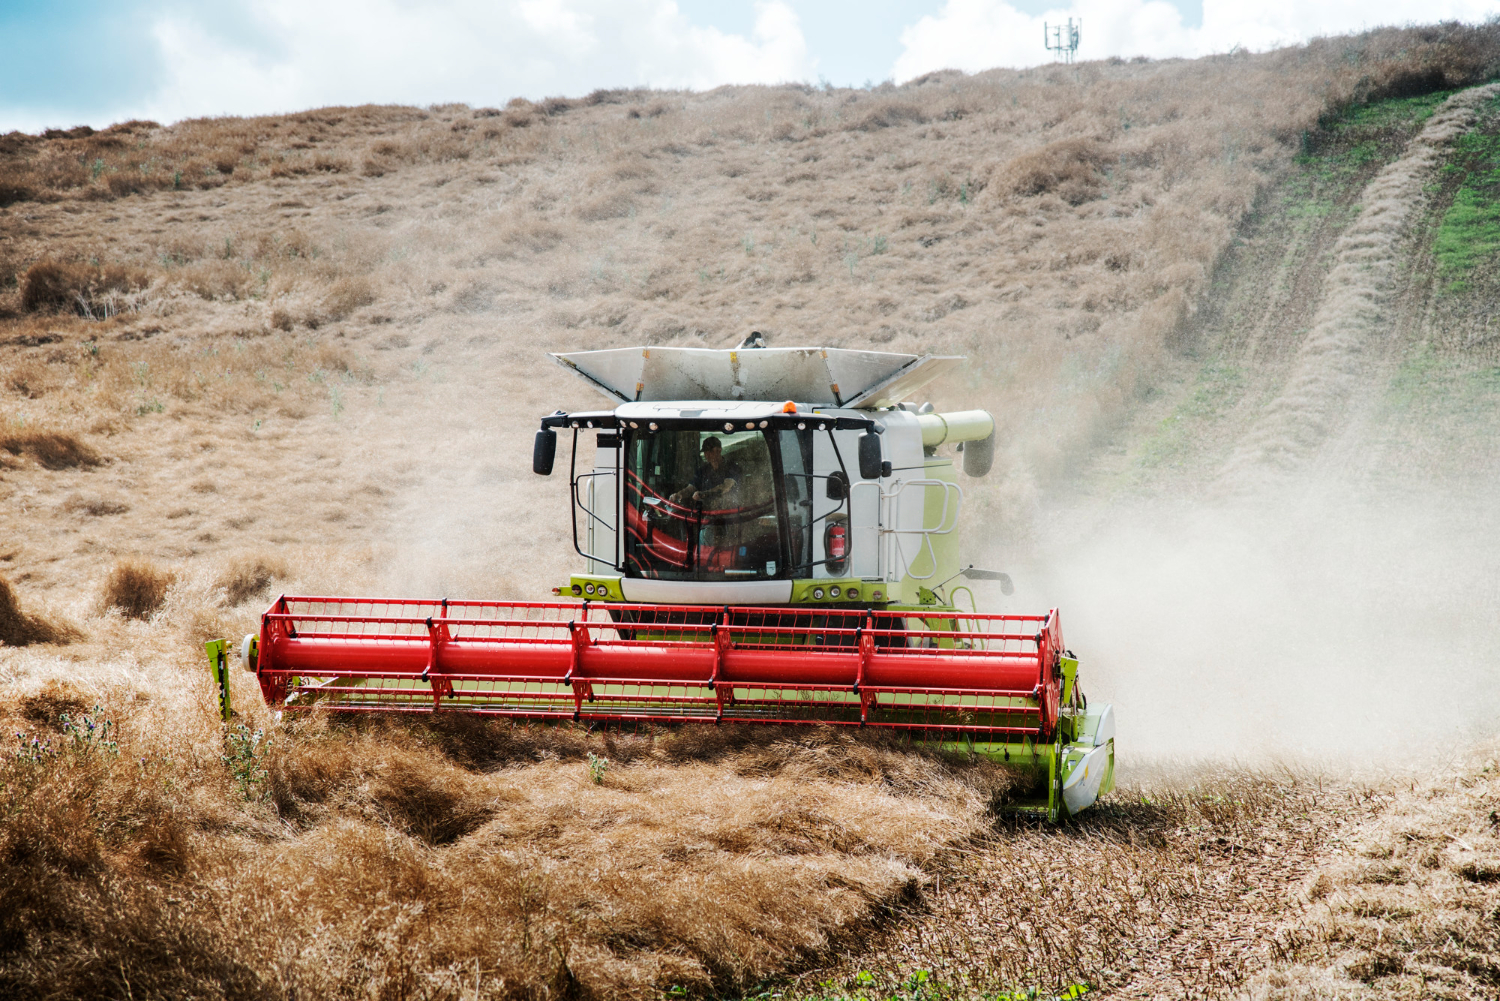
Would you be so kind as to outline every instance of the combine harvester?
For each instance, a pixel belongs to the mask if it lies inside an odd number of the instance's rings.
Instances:
[[[1114,722],[1110,706],[1087,704],[1055,610],[1042,615],[980,614],[967,581],[994,581],[1011,594],[1009,577],[960,562],[956,530],[963,494],[945,445],[958,445],[967,476],[985,476],[994,455],[994,421],[987,412],[937,413],[902,401],[963,359],[853,350],[757,347],[734,349],[636,348],[553,355],[609,398],[614,408],[543,417],[532,457],[536,474],[552,474],[560,430],[568,434],[573,543],[584,564],[550,603],[280,596],[240,649],[268,704],[277,709],[406,712],[465,711],[535,721],[577,721],[607,726],[695,723],[819,724],[896,730],[917,741],[1005,761],[1036,780],[1016,809],[1055,818],[1084,809],[1113,786]],[[228,709],[224,640],[210,645]]]

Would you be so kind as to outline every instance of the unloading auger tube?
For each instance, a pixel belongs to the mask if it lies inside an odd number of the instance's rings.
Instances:
[[[960,562],[955,531],[963,498],[953,459],[937,450],[957,445],[970,478],[989,472],[995,423],[985,411],[941,413],[901,401],[962,359],[814,348],[713,350],[649,348],[586,352],[553,356],[613,400],[611,410],[557,411],[542,419],[532,459],[536,474],[552,473],[562,430],[572,439],[568,465],[574,544],[584,568],[552,589],[556,600],[527,602],[282,595],[240,645],[240,664],[255,675],[265,702],[280,712],[469,712],[526,721],[649,728],[680,723],[814,725],[888,730],[947,750],[986,755],[1031,776],[1030,789],[1012,808],[1053,818],[1082,811],[1113,786],[1114,718],[1110,706],[1087,703],[1055,609],[1041,615],[980,613],[971,584],[1010,578]],[[228,643],[208,644],[226,720],[229,714]]]

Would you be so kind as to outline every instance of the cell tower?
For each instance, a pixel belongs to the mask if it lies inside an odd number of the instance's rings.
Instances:
[[[1074,63],[1075,54],[1081,40],[1081,18],[1075,23],[1071,16],[1065,25],[1050,25],[1044,22],[1044,43],[1047,50],[1059,53],[1066,64]]]

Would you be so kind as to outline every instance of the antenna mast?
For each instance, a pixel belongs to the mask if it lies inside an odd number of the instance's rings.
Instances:
[[[1065,25],[1051,25],[1044,22],[1044,45],[1048,51],[1059,53],[1066,64],[1072,64],[1081,38],[1081,18],[1075,23],[1071,16]]]

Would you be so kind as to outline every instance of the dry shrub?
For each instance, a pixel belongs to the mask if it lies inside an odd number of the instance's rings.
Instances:
[[[85,714],[90,707],[90,703],[83,693],[71,684],[51,679],[40,689],[23,697],[19,703],[19,715],[33,724],[49,728],[57,728],[62,714],[67,713],[71,718]]]
[[[625,191],[615,190],[597,196],[579,205],[576,211],[579,218],[589,221],[601,221],[629,216],[634,211],[635,205],[634,201]]]
[[[96,517],[124,513],[130,510],[129,504],[98,497],[72,494],[62,503],[62,509],[70,513],[78,513]]]
[[[119,609],[127,618],[146,619],[159,610],[165,601],[168,590],[176,580],[176,573],[148,561],[136,559],[122,559],[114,566],[104,584],[103,601],[105,607]]]
[[[277,557],[256,554],[236,556],[228,561],[215,582],[215,586],[225,591],[225,604],[229,607],[235,607],[263,592],[274,580],[284,578],[289,574],[286,562]]]
[[[36,186],[29,182],[30,178],[26,175],[19,172],[0,177],[0,208],[4,208],[19,202],[35,200],[38,193]]]
[[[146,288],[149,284],[149,276],[144,270],[117,265],[98,267],[44,260],[30,266],[22,280],[22,307],[29,312],[67,310],[90,316],[107,304],[110,293],[127,293]]]
[[[368,278],[361,276],[346,276],[335,281],[324,298],[322,304],[324,313],[328,319],[336,321],[347,317],[359,308],[372,304],[377,298],[372,284]]]
[[[104,179],[107,190],[115,197],[125,197],[129,195],[153,191],[172,187],[172,180],[170,176],[149,176],[136,169],[127,169],[108,174]]]
[[[1097,140],[1082,138],[1057,140],[1039,149],[1016,157],[998,171],[999,186],[1010,193],[1024,197],[1055,193],[1069,204],[1077,205],[1096,197],[1102,181],[1101,169],[1108,159],[1108,152]]]
[[[927,114],[916,104],[892,101],[883,103],[866,114],[849,128],[861,131],[871,131],[911,124],[925,123],[928,119]]]
[[[74,434],[66,432],[43,431],[0,432],[0,449],[14,455],[28,455],[45,468],[51,470],[98,466],[104,461],[98,452]]]
[[[54,621],[44,616],[23,612],[13,588],[7,579],[0,575],[0,645],[23,646],[40,643],[67,643],[82,636],[78,630],[67,624]]]
[[[12,249],[6,246],[0,245],[0,290],[18,287],[21,269],[21,260],[13,255]],[[4,193],[0,193],[2,199]]]
[[[30,399],[38,399],[56,386],[57,381],[49,367],[34,359],[24,357],[14,362],[7,367],[4,374],[4,388]]]
[[[177,283],[187,290],[205,299],[211,300],[239,298],[243,291],[253,280],[253,276],[243,267],[235,262],[224,260],[211,260],[192,265],[177,272]]]

